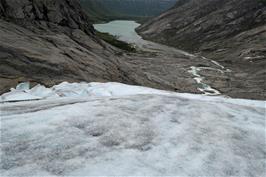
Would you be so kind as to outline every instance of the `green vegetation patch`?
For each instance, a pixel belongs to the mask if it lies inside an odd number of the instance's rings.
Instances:
[[[133,45],[120,40],[119,41],[117,36],[114,36],[108,33],[104,33],[97,31],[96,34],[97,36],[106,42],[116,47],[125,51],[132,52],[136,52],[136,48]]]

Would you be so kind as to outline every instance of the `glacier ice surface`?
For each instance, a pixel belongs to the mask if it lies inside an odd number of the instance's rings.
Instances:
[[[38,85],[33,88],[13,89],[8,93],[1,95],[1,151],[0,172],[2,176],[152,176],[265,176],[266,155],[265,132],[265,101],[260,101],[226,98],[219,96],[213,97],[201,95],[177,93],[136,86],[132,86],[118,83],[69,83],[65,82],[50,88]],[[29,101],[8,102],[16,99]]]

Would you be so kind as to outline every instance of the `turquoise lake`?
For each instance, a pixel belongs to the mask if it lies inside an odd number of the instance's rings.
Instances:
[[[94,24],[94,28],[99,31],[102,32],[108,33],[112,35],[117,36],[120,40],[125,41],[131,43],[137,43],[135,44],[143,43],[145,40],[142,39],[141,36],[138,35],[135,30],[141,24],[139,24],[134,21],[120,20],[116,20],[108,23],[102,24]]]

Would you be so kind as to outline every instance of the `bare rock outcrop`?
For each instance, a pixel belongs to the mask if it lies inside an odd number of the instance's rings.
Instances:
[[[89,18],[82,10],[77,0],[53,0],[55,1],[47,0],[1,0],[1,4],[0,6],[2,10],[2,17],[15,20],[18,22],[21,21],[32,21],[36,22],[36,21],[48,24],[56,24],[60,26],[64,26],[73,29],[80,29],[88,34],[93,32],[93,28],[90,22]]]
[[[77,0],[1,0],[0,4],[0,89],[1,93],[5,92],[11,87],[22,81],[29,80],[32,82],[41,83],[49,86],[62,81],[121,81],[128,82],[118,70],[117,61],[115,55],[116,50],[95,37],[94,33],[94,29],[91,24],[89,18],[82,10]]]

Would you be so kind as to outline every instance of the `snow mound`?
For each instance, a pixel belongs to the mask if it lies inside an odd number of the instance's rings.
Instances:
[[[16,89],[12,88],[10,92],[3,94],[0,98],[0,102],[18,101],[37,100],[44,99],[67,98],[79,98],[102,97],[114,97],[136,95],[141,95],[150,94],[174,96],[205,101],[209,101],[224,102],[242,105],[251,106],[255,106],[265,108],[265,101],[261,101],[241,99],[232,99],[226,98],[222,96],[209,96],[196,94],[179,93],[149,88],[147,87],[128,85],[114,82],[102,83],[95,82],[87,83],[83,82],[79,83],[72,83],[64,82],[47,89],[46,87],[41,85],[37,85],[30,90],[29,83],[22,83],[17,86]]]
[[[136,86],[132,86],[119,83],[98,83],[94,82],[90,83],[72,83],[64,82],[54,86],[50,88],[45,88],[47,87],[41,85],[37,85],[30,90],[29,83],[22,83],[17,86],[16,89],[11,88],[11,91],[2,95],[0,101],[4,102],[9,101],[20,101],[40,99],[51,99],[61,97],[80,97],[101,96],[99,97],[106,96],[123,96],[127,95],[146,94],[170,94],[166,92],[159,90],[148,88]]]
[[[69,83],[65,82],[50,88],[38,85],[31,89],[25,84],[12,90],[1,97],[4,102],[0,103],[1,109],[1,117],[0,172],[1,176],[259,176],[266,176],[265,168],[266,164],[265,111],[265,101],[254,101],[169,92],[143,87],[125,85],[118,83]],[[24,102],[6,102],[6,100],[28,100]]]

